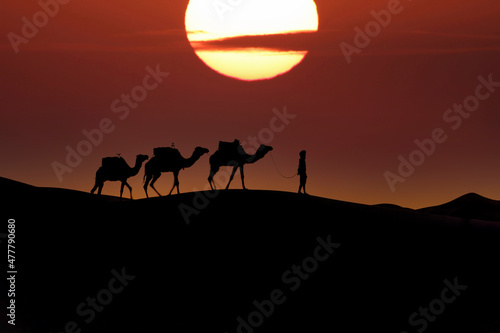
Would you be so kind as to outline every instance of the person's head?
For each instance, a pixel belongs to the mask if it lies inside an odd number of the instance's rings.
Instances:
[[[299,153],[299,155],[301,158],[305,158],[306,156],[306,152],[307,151],[303,150]]]

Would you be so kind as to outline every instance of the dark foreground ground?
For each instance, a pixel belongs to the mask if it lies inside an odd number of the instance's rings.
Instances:
[[[500,222],[474,220],[484,210],[495,220],[497,202],[474,195],[468,195],[444,206],[417,211],[387,205],[369,206],[289,193],[265,191],[229,191],[216,194],[214,198],[205,200],[206,193],[191,193],[162,198],[121,202],[111,197],[98,198],[89,194],[69,190],[38,188],[1,179],[3,232],[7,233],[7,218],[16,219],[16,326],[8,325],[4,310],[8,307],[7,261],[2,267],[0,332],[180,332],[243,332],[305,332],[500,332]],[[7,253],[7,238],[0,238],[2,252]],[[190,214],[188,225],[179,208]]]

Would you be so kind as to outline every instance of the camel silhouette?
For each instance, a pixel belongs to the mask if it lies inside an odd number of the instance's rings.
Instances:
[[[231,152],[224,152],[219,149],[209,158],[210,166],[210,174],[208,178],[212,191],[215,189],[215,183],[213,180],[214,176],[219,170],[221,166],[232,166],[233,168],[229,181],[225,189],[228,189],[236,171],[239,167],[243,189],[246,189],[244,182],[244,164],[252,164],[263,158],[267,153],[273,150],[272,146],[260,145],[255,154],[251,155],[247,154],[240,144],[237,149]],[[239,142],[236,139],[235,142]]]
[[[170,196],[172,192],[177,187],[177,193],[180,193],[178,177],[180,170],[191,167],[197,161],[205,154],[209,152],[208,148],[196,147],[191,157],[185,159],[176,149],[174,154],[170,154],[168,157],[164,157],[155,155],[145,164],[144,187],[147,198],[148,196],[147,188],[148,184],[160,196],[162,195],[155,189],[154,184],[163,172],[173,172],[174,176],[174,183],[169,193]]]
[[[137,175],[144,161],[150,158],[146,155],[137,155],[135,165],[132,169],[122,157],[103,158],[103,165],[96,171],[95,184],[91,191],[92,195],[98,187],[98,195],[101,195],[102,189],[105,181],[121,181],[120,198],[122,198],[123,190],[125,185],[129,189],[131,200],[132,198],[132,187],[127,183],[127,179],[136,175]]]

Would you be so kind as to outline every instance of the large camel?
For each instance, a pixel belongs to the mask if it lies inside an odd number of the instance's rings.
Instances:
[[[219,170],[221,166],[232,166],[233,168],[229,181],[225,189],[228,189],[236,171],[239,167],[243,189],[246,189],[244,182],[244,172],[243,168],[245,164],[252,164],[263,158],[267,153],[273,150],[272,146],[260,145],[255,154],[249,156],[240,145],[237,149],[230,153],[218,150],[210,157],[210,174],[208,178],[212,191],[215,189],[215,183],[213,180],[214,176]]]
[[[123,190],[125,185],[129,189],[131,200],[132,198],[132,190],[131,186],[127,183],[127,179],[134,176],[138,174],[143,162],[149,158],[147,155],[137,155],[136,158],[135,166],[132,168],[127,164],[123,158],[113,158],[114,163],[106,165],[106,164],[102,166],[97,170],[95,180],[95,185],[91,191],[92,195],[98,187],[98,195],[100,195],[105,181],[121,181],[120,198],[122,198]]]
[[[180,153],[171,155],[168,158],[154,155],[149,162],[147,162],[145,166],[144,184],[144,188],[147,198],[148,196],[147,188],[148,184],[160,196],[162,195],[155,189],[154,184],[163,172],[173,172],[174,176],[174,183],[169,193],[170,196],[172,192],[177,187],[177,193],[180,194],[179,184],[179,180],[178,178],[180,170],[191,167],[197,161],[205,154],[209,152],[208,148],[196,147],[191,157],[185,159]]]

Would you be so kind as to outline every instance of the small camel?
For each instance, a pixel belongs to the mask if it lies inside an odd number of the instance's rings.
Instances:
[[[163,172],[173,172],[174,176],[174,183],[168,195],[171,195],[175,187],[177,189],[177,193],[180,194],[179,184],[179,180],[178,178],[180,170],[191,167],[197,161],[205,154],[209,152],[208,148],[196,147],[191,157],[185,159],[181,154],[177,154],[168,159],[157,156],[153,156],[145,165],[144,188],[146,195],[149,198],[147,189],[148,185],[160,196],[162,195],[155,189],[154,185]]]
[[[96,173],[95,184],[91,191],[92,195],[98,187],[98,195],[101,195],[102,189],[105,181],[121,181],[120,200],[122,197],[124,186],[127,186],[130,192],[130,198],[132,199],[132,190],[131,186],[127,183],[127,179],[136,175],[137,175],[144,161],[146,161],[149,157],[146,155],[137,155],[136,158],[135,166],[132,168],[127,164],[123,158],[121,158],[118,164],[112,167],[108,166],[102,166],[98,169]]]
[[[244,183],[244,172],[243,168],[245,164],[252,164],[263,158],[267,153],[273,150],[272,146],[260,145],[255,154],[251,155],[247,154],[240,145],[238,149],[234,152],[229,154],[218,150],[209,158],[210,166],[210,174],[208,178],[212,191],[215,189],[215,183],[213,180],[214,176],[219,170],[221,166],[232,166],[233,168],[229,181],[225,189],[228,189],[237,169],[239,168],[243,189],[247,190]]]

